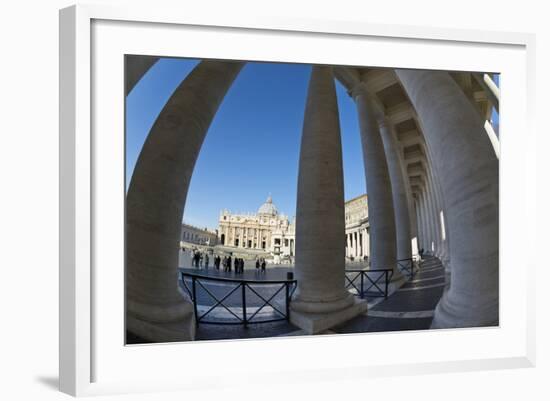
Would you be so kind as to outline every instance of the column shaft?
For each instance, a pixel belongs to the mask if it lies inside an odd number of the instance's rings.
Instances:
[[[184,298],[178,288],[178,254],[181,225],[188,189],[193,169],[206,133],[215,114],[227,91],[244,63],[235,62],[203,61],[197,66],[174,92],[162,110],[150,131],[136,163],[127,194],[126,215],[127,254],[126,277],[127,311],[127,328],[135,334],[153,341],[168,341],[186,339],[193,336],[194,325],[189,319],[193,314],[193,307]],[[184,321],[184,326],[177,328],[175,323]]]
[[[434,170],[438,174],[447,207],[448,230],[453,242],[451,248],[452,278],[449,290],[445,292],[436,309],[432,327],[459,327],[497,325],[499,321],[498,308],[498,277],[499,221],[498,190],[499,186],[498,163],[494,150],[484,130],[483,122],[478,113],[448,73],[444,72],[405,70],[395,70],[417,112],[423,126],[425,138],[434,162]]]
[[[397,266],[397,254],[395,221],[391,183],[383,144],[379,129],[380,112],[376,108],[371,97],[364,84],[358,84],[352,94],[356,102],[358,113],[366,178],[369,200],[369,214],[371,250],[371,269],[377,269],[392,268],[394,272],[393,279],[398,280],[403,278]]]
[[[399,150],[397,142],[389,125],[384,119],[380,125],[380,130],[382,138],[390,177],[395,218],[397,249],[397,260],[411,258],[411,248],[410,221],[406,189],[402,168],[399,157]]]
[[[300,151],[296,216],[296,275],[298,287],[290,307],[296,311],[310,313],[330,312],[346,308],[354,303],[353,296],[344,288],[345,260],[345,250],[342,239],[345,234],[343,172],[339,118],[334,81],[331,67],[313,66],[309,84]]]

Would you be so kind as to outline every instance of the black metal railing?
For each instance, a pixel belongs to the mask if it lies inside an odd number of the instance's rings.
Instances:
[[[252,323],[265,323],[288,320],[290,315],[289,310],[290,300],[296,288],[297,281],[293,279],[281,280],[255,280],[240,278],[217,277],[185,272],[181,272],[183,286],[189,295],[193,303],[196,320],[196,324],[242,325],[246,326]],[[200,290],[206,295],[206,300],[214,300],[213,305],[207,305],[207,310],[200,314],[198,295]],[[251,294],[255,295],[262,302],[252,314],[247,306]],[[229,319],[207,319],[207,315],[212,317],[212,312],[217,309],[222,309],[228,312]],[[213,289],[209,287],[208,283],[224,283],[224,296],[217,295]],[[259,312],[268,306],[271,307],[274,317],[265,319],[260,318]],[[277,287],[271,295],[260,294],[259,288],[263,286]],[[232,297],[234,302],[240,291],[240,300],[236,302],[237,307],[227,305],[228,300]],[[277,305],[274,300],[280,293],[283,300],[283,305]]]
[[[416,272],[414,258],[404,258],[406,259],[401,259],[397,260],[398,267],[402,273],[406,275],[412,280]]]
[[[345,286],[347,290],[355,289],[357,294],[360,298],[369,297],[381,297],[388,298],[388,286],[393,274],[393,269],[377,269],[365,270],[351,269],[346,271],[345,278],[346,279]]]

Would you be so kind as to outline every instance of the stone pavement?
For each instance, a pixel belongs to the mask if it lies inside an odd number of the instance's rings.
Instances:
[[[374,305],[367,313],[330,330],[331,333],[353,333],[414,330],[429,329],[432,321],[435,308],[445,288],[450,282],[450,277],[446,274],[440,260],[433,257],[425,257],[418,272],[414,275],[413,279],[408,281],[386,299]]]
[[[425,257],[419,270],[412,279],[408,281],[399,288],[390,287],[390,294],[387,299],[379,298],[368,298],[369,308],[367,314],[361,315],[341,325],[329,330],[322,334],[336,334],[429,329],[432,320],[435,307],[442,295],[445,287],[449,285],[449,279],[439,259],[432,257]],[[258,338],[280,336],[302,336],[303,332],[286,321],[263,324],[251,324],[246,328],[241,325],[226,326],[200,324],[197,330],[197,340],[235,339],[242,338]],[[265,277],[272,280],[285,279],[287,270],[291,272],[292,268],[275,268],[266,272]],[[258,276],[252,271],[245,271],[244,275],[236,276],[255,280]],[[229,275],[234,276],[234,272]]]
[[[430,329],[435,308],[445,288],[450,282],[450,277],[446,273],[439,259],[427,256],[422,262],[413,279],[406,282],[399,288],[390,285],[388,298],[367,298],[369,306],[368,312],[321,334],[341,334],[375,332]],[[285,320],[276,322],[257,324],[250,323],[246,328],[242,325],[223,325],[199,324],[196,331],[196,340],[210,340],[264,338],[283,336],[301,336],[306,334]],[[244,274],[238,275],[217,271],[211,267],[209,270],[191,268],[179,270],[211,276],[255,280],[285,280],[287,271],[292,271],[292,267],[271,267],[263,274],[257,274],[253,269],[246,269]],[[205,287],[218,297],[224,297],[236,284],[216,282],[209,282]],[[206,312],[216,302],[203,290],[197,292],[200,313]],[[242,314],[240,292],[236,293],[224,301],[231,310],[238,315]],[[231,320],[231,313],[219,306],[208,315],[213,320]],[[263,302],[248,291],[247,308],[249,316],[259,308]],[[264,298],[269,298],[279,287],[275,285],[262,284],[255,288]],[[257,318],[266,319],[279,316],[268,305],[258,313]],[[282,303],[285,298],[276,297],[273,303],[283,310]],[[140,339],[129,336],[128,343],[141,343]],[[181,276],[179,282],[182,288]]]

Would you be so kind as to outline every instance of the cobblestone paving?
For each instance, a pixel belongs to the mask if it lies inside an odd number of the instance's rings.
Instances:
[[[368,312],[322,334],[340,334],[429,329],[433,316],[433,311],[450,280],[438,258],[425,257],[418,272],[398,289],[393,289],[388,299],[366,297],[369,304]],[[267,323],[252,323],[245,327],[241,325],[225,325],[199,324],[196,333],[196,340],[212,340],[261,338],[281,336],[298,336],[306,334],[285,320]],[[294,271],[292,266],[271,266],[265,273],[257,272],[255,268],[246,267],[243,274],[228,273],[214,269],[180,268],[181,272],[195,273],[212,277],[253,280],[285,280],[288,272]],[[258,311],[264,303],[268,299],[280,288],[282,284],[251,285],[257,294],[250,290],[246,290],[248,318],[257,311],[256,320],[266,320],[281,317],[269,304]],[[217,304],[216,298],[221,299],[240,284],[236,283],[204,280],[203,286],[197,285],[198,312],[200,316]],[[208,320],[236,322],[235,315],[242,317],[242,290],[238,287],[235,292],[227,297],[224,301],[225,308],[218,306],[208,313]],[[284,290],[269,301],[273,306],[284,312]],[[191,281],[187,278],[184,286],[180,275],[179,284],[183,291],[191,291]],[[129,343],[141,343],[140,339],[129,336]]]
[[[359,316],[337,327],[330,329],[335,333],[353,333],[374,332],[429,329],[433,318],[433,312],[444,291],[445,287],[449,285],[449,277],[446,273],[439,259],[432,257],[426,257],[422,263],[420,269],[412,278],[385,300],[370,308],[367,314]]]
[[[325,334],[344,333],[354,333],[429,329],[433,316],[433,312],[449,280],[439,259],[428,257],[423,260],[419,270],[414,277],[392,293],[386,300],[378,298],[367,298],[370,306],[369,312],[330,330]],[[197,331],[197,340],[207,340],[272,337],[276,336],[305,335],[302,331],[285,321],[250,325],[246,328],[241,325],[219,325],[199,324]],[[210,276],[254,280],[285,280],[288,272],[293,271],[293,267],[269,267],[265,273],[259,273],[252,269],[246,269],[244,274],[227,273],[213,269],[181,269],[181,271],[202,274]],[[207,312],[216,302],[212,295],[220,300],[239,284],[237,283],[205,282],[205,286],[212,296],[202,287],[198,288],[197,293],[200,314]],[[216,308],[209,313],[210,320],[235,321],[235,317],[230,312],[242,317],[242,291],[238,289],[234,293],[225,299],[224,303],[232,312],[220,307]],[[247,290],[247,311],[249,315],[257,310],[263,304],[263,300]],[[254,287],[258,294],[267,299],[281,286],[263,284]],[[281,316],[274,312],[270,306],[265,306],[256,316],[256,320],[267,319]],[[284,311],[284,296],[282,292],[271,302]],[[190,281],[186,280],[187,287],[190,288]]]

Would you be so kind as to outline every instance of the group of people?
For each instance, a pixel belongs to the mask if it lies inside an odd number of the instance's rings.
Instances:
[[[242,274],[244,271],[244,259],[240,258],[235,258],[232,260],[231,256],[224,256],[223,263],[220,256],[217,255],[215,265],[218,271],[220,267],[220,263],[222,263],[224,273],[225,272],[232,272],[232,264],[236,274]]]
[[[221,255],[214,255],[213,260],[214,268],[219,271],[222,266],[224,272],[231,272],[234,267],[235,274],[240,274],[244,273],[244,265],[245,263],[243,258],[233,258],[230,256],[224,256],[222,260]],[[203,268],[208,269],[209,267],[210,258],[207,252],[202,252],[198,249],[193,249],[192,254],[192,266],[198,268]],[[262,272],[263,274],[266,270],[266,262],[264,258],[257,258],[255,263],[256,273]]]
[[[198,267],[203,267],[203,263],[204,261],[204,266],[207,270],[209,266],[209,257],[207,252],[202,252],[197,249],[193,249],[192,260],[192,266],[195,267],[200,268]]]

